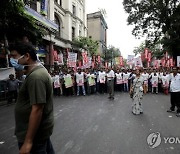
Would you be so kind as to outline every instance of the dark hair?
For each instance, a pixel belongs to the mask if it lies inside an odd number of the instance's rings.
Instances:
[[[17,51],[20,55],[25,55],[23,54],[29,53],[30,56],[32,60],[36,61],[37,59],[36,50],[34,46],[30,43],[23,42],[19,42],[11,45],[10,46],[9,50],[12,51],[13,50]]]

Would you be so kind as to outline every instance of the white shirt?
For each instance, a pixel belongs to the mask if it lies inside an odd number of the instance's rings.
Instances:
[[[76,82],[77,84],[82,83],[83,85],[84,81],[84,72],[79,73],[81,74],[77,73],[76,74]]]
[[[146,81],[147,81],[149,77],[149,74],[147,73],[143,73],[142,76],[145,82]]]
[[[124,83],[128,83],[128,79],[130,74],[126,73],[123,73],[123,77]]]
[[[178,74],[175,76],[173,75],[171,79],[170,90],[172,92],[180,92],[180,74]]]
[[[104,77],[106,77],[106,73],[103,71],[104,72],[99,72],[99,82],[101,83],[105,83],[106,78]]]
[[[110,80],[114,79],[115,75],[115,74],[113,70],[112,70],[108,72],[107,75],[107,79]]]
[[[152,79],[151,80],[152,84],[156,82],[157,84],[158,82],[158,74],[155,75],[157,76],[153,75],[152,74]]]
[[[162,83],[163,85],[168,84],[169,86],[169,75],[168,74],[164,76],[163,74],[161,77]]]

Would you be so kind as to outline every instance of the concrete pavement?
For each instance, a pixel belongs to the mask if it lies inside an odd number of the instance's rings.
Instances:
[[[172,154],[179,154],[180,148],[180,143],[178,143],[178,138],[180,138],[179,130],[180,126],[179,122],[180,118],[176,117],[174,113],[167,113],[166,111],[170,106],[169,97],[162,94],[148,94],[144,96],[143,101],[144,115],[133,115],[131,112],[131,106],[132,102],[127,93],[115,93],[115,100],[107,100],[108,95],[97,95],[73,97],[58,97],[54,98],[54,107],[55,125],[54,132],[52,136],[52,140],[56,154],[132,154],[130,153],[139,154],[157,154],[161,153]],[[16,138],[13,136],[14,126],[14,117],[13,112],[14,104],[8,107],[4,106],[0,107],[0,121],[1,125],[0,132],[0,153],[5,154],[14,154],[18,153]],[[160,132],[161,145],[158,144],[159,138],[154,138],[155,140],[150,141],[151,145],[158,146],[155,148],[150,148],[147,142],[148,135],[154,132]]]

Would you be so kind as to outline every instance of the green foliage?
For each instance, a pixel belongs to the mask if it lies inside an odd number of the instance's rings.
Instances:
[[[98,41],[95,41],[88,37],[82,37],[82,36],[78,38],[73,40],[73,45],[76,47],[87,50],[91,56],[96,55],[97,55],[98,51],[97,50],[99,45]]]
[[[36,20],[32,17],[28,15],[24,12],[24,3],[20,0],[1,0],[0,5],[1,9],[0,10],[0,39],[4,39],[5,34],[6,35],[9,41],[14,41],[23,37],[24,36],[28,36],[29,39],[34,43],[41,41],[42,38],[46,32],[42,26],[38,25]]]
[[[138,0],[140,1],[134,0],[124,0],[123,4],[124,6],[125,11],[129,14],[127,21],[129,25],[134,25],[134,29],[133,29],[132,33],[137,37],[147,36],[147,40],[152,41],[150,42],[155,43],[162,39],[161,43],[163,43],[163,47],[174,54],[178,51],[180,51],[180,1],[178,0]],[[168,38],[167,36],[168,33]]]
[[[103,58],[105,59],[105,61],[109,62],[116,57],[122,56],[121,55],[121,53],[119,49],[114,47],[115,46],[110,45],[112,46],[110,46],[106,49],[106,53],[105,51]]]

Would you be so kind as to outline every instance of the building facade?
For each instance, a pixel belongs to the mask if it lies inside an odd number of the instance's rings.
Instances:
[[[108,27],[106,22],[101,12],[99,11],[94,13],[88,14],[87,15],[87,21],[88,33],[88,37],[90,37],[94,40],[98,41],[99,43],[98,53],[101,55],[104,51],[105,52],[107,45],[107,31]]]
[[[55,56],[56,55],[60,53],[66,54],[67,48],[72,51],[72,42],[74,38],[78,38],[80,36],[87,36],[87,22],[85,4],[85,0],[43,0],[40,2],[36,0],[33,0],[28,3],[29,7],[34,10],[38,13],[42,15],[42,18],[47,19],[52,22],[52,25],[54,23],[56,27],[51,31],[49,31],[49,34],[44,37],[45,42],[49,45],[45,46],[47,51],[45,63],[49,64],[50,65],[54,65],[54,62],[56,62],[57,58],[54,58],[54,51],[56,52]],[[39,54],[40,58],[43,57],[43,54]],[[43,6],[42,4],[43,1]]]

